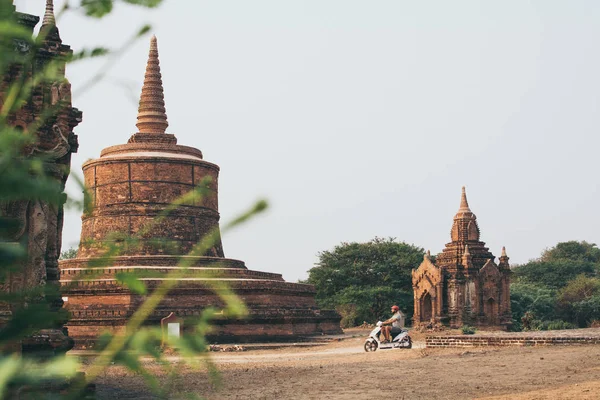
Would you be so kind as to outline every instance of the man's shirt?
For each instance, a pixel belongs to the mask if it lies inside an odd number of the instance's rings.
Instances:
[[[404,315],[399,311],[392,316],[392,317],[394,320],[392,324],[392,327],[399,328],[403,328],[404,324]]]

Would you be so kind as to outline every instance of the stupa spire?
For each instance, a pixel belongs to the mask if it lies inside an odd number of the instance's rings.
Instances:
[[[469,207],[466,194],[466,189],[464,185],[462,188],[462,189],[460,205],[459,212],[471,212],[470,208]]]
[[[45,13],[43,19],[42,26],[56,26],[56,22],[54,12],[54,7],[53,0],[46,0],[46,4]]]
[[[146,68],[145,77],[140,99],[136,125],[140,133],[160,134],[164,134],[168,125],[164,99],[164,93],[160,68],[156,35],[151,37],[149,54]]]
[[[46,4],[45,11],[40,30],[40,34],[44,41],[53,42],[59,42],[61,41],[59,32],[56,23],[53,0],[46,0]]]
[[[472,257],[469,251],[469,249],[468,245],[465,245],[465,249],[463,254],[462,257],[462,265],[466,268],[471,268],[472,266]]]

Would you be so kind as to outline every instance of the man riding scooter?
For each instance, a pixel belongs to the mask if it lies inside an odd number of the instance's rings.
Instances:
[[[391,308],[393,315],[391,318],[383,322],[381,329],[385,340],[381,343],[391,343],[391,337],[401,333],[404,323],[405,317],[397,305],[393,305]]]

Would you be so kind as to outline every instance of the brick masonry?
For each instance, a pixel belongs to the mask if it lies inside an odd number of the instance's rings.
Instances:
[[[414,303],[413,326],[427,328],[444,325],[456,328],[466,325],[496,327],[506,329],[512,324],[510,300],[510,272],[509,259],[503,247],[498,264],[494,256],[480,239],[480,231],[476,217],[469,207],[464,186],[462,190],[460,207],[454,219],[450,234],[451,240],[434,260],[428,252],[417,269],[412,271],[412,279],[414,294]]]
[[[560,345],[600,345],[600,329],[596,328],[590,328],[588,329],[581,329],[554,331],[520,332],[511,333],[501,332],[471,335],[453,335],[449,336],[437,335],[426,336],[426,348],[453,348],[476,347],[499,346],[537,346]]]
[[[443,347],[474,347],[497,346],[533,346],[556,345],[579,345],[600,344],[600,338],[594,337],[555,337],[547,338],[525,337],[507,337],[503,338],[491,337],[478,337],[447,336],[443,337],[426,337],[426,348]]]
[[[225,283],[246,305],[249,314],[244,318],[217,318],[210,339],[216,341],[247,341],[294,340],[303,335],[341,333],[339,315],[331,310],[319,310],[315,301],[315,288],[310,285],[285,282],[281,274],[249,270],[243,261],[225,258],[219,231],[218,192],[219,166],[204,160],[200,149],[178,145],[175,136],[164,132],[167,125],[156,41],[153,37],[138,116],[138,132],[131,136],[128,143],[104,149],[98,159],[90,160],[83,165],[84,179],[92,208],[82,215],[82,232],[77,258],[60,262],[61,285],[66,307],[73,315],[68,324],[69,334],[75,341],[76,348],[90,348],[103,331],[123,333],[127,321],[145,300],[146,296],[134,293],[118,282],[117,273],[137,273],[151,292],[173,273],[177,272],[177,284],[156,308],[146,323],[156,326],[171,313],[184,319],[183,330],[193,329],[194,324],[184,321],[196,318],[208,307],[221,308],[224,304],[220,287],[214,282]],[[202,239],[214,233],[216,238],[212,246],[199,254],[188,255]],[[203,197],[172,205],[193,189],[202,192]],[[109,246],[118,246],[118,256],[103,258]],[[180,267],[183,261],[190,265],[184,272]]]

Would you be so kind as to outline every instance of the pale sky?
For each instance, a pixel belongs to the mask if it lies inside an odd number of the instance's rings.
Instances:
[[[367,241],[376,236],[393,237],[438,253],[448,241],[453,217],[458,208],[461,186],[465,184],[471,208],[478,218],[483,240],[497,257],[504,245],[512,263],[523,263],[560,241],[578,240],[600,243],[599,183],[600,2],[592,0],[402,1],[303,0],[239,1],[166,0],[160,8],[148,11],[118,3],[114,15],[96,22],[72,12],[57,22],[64,42],[76,50],[101,45],[115,48],[148,21],[157,35],[170,133],[177,135],[180,144],[201,148],[207,161],[220,165],[220,220],[227,221],[261,197],[270,200],[269,212],[222,239],[226,257],[244,260],[249,269],[282,273],[288,282],[306,278],[319,253],[345,241]],[[150,36],[138,41],[108,72],[105,80],[88,92],[74,96],[73,104],[83,111],[83,122],[76,129],[81,147],[73,157],[72,172],[81,176],[81,164],[107,146],[124,143],[135,131],[137,99],[141,90]],[[67,73],[75,91],[104,64],[104,60],[69,66]],[[79,210],[66,214],[63,249],[77,245],[81,226]],[[15,0],[17,10],[42,16],[45,0]],[[78,195],[76,186],[69,182],[69,193]]]

